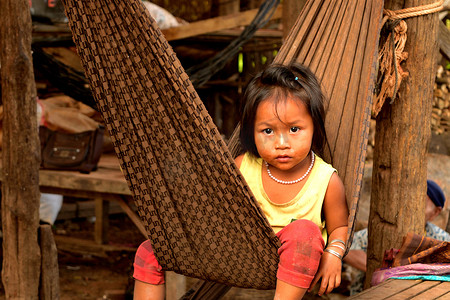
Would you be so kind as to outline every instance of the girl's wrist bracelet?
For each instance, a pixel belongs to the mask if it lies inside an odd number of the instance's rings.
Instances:
[[[330,245],[337,242],[340,243],[342,243],[344,246],[345,248],[346,244],[343,240],[339,239],[334,239],[327,244]]]
[[[337,244],[330,244],[326,247],[328,248],[329,247],[336,247],[342,249],[345,253],[345,249],[346,250],[344,246]]]
[[[325,250],[324,248],[324,252],[327,252],[337,257],[341,260],[342,260],[342,256],[337,252],[331,249],[326,248]]]

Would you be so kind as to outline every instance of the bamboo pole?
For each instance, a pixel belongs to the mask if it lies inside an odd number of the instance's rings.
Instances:
[[[31,53],[31,23],[30,8],[27,0],[1,0],[0,5],[0,48],[2,99],[4,108],[3,129],[3,152],[2,156],[3,170],[2,195],[3,255],[2,281],[5,288],[6,299],[38,299],[38,294],[40,274],[40,250],[38,242],[39,209],[39,197],[38,174],[40,156],[36,115],[36,92]]]

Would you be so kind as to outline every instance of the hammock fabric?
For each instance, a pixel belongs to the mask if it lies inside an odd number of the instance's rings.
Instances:
[[[275,62],[285,64],[295,61],[299,62],[310,67],[322,83],[327,99],[325,105],[326,115],[325,126],[330,147],[330,153],[325,154],[325,160],[332,162],[344,183],[346,195],[350,210],[347,250],[350,246],[353,234],[364,169],[371,115],[373,93],[376,77],[377,52],[384,1],[376,0],[346,0],[338,1],[328,0],[326,1],[308,1],[298,18],[279,54],[275,58]]]
[[[133,194],[140,216],[146,227],[158,260],[164,269],[190,276],[234,286],[262,289],[275,288],[279,242],[235,164],[231,154],[171,48],[139,0],[124,1],[120,0],[63,0],[71,29],[95,99],[109,131],[125,177]],[[367,139],[367,124],[370,112],[376,48],[383,1],[329,0],[308,2],[297,24],[277,58],[278,62],[287,63],[302,55],[301,60],[317,72],[332,100],[327,106],[329,113],[337,111],[337,115],[351,115],[349,124],[339,124],[347,118],[327,118],[328,129],[340,128],[330,135],[334,160],[352,199],[358,196]],[[342,139],[346,141],[346,147],[340,148]],[[315,53],[306,51],[315,48]],[[300,51],[291,53],[292,49]]]

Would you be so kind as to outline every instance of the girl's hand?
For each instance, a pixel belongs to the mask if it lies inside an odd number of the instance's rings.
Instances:
[[[326,294],[330,293],[333,289],[339,286],[341,282],[341,273],[342,263],[340,259],[332,254],[324,252],[322,256],[320,261],[319,268],[312,282],[308,292],[310,292],[317,282],[321,279],[321,283],[318,294],[320,296],[325,293]]]

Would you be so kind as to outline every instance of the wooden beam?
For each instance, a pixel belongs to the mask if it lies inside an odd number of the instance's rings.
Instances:
[[[148,234],[142,221],[136,213],[134,212],[123,198],[124,197],[116,197],[116,199],[115,199],[119,204],[122,209],[128,216],[138,229],[144,236],[146,238],[148,238]]]
[[[445,56],[446,59],[450,61],[450,31],[443,22],[439,22],[439,27],[438,40],[441,54]]]
[[[209,19],[191,23],[184,25],[167,29],[162,31],[166,39],[170,41],[181,39],[222,30],[249,25],[256,15],[259,9],[253,9],[247,11]],[[282,15],[282,5],[278,5],[276,10],[271,19],[280,19]]]
[[[59,235],[55,235],[54,237],[58,251],[66,251],[71,253],[84,254],[92,255],[92,256],[105,258],[109,256],[108,252],[124,251],[131,252],[136,252],[137,248],[133,247],[118,245],[98,244],[94,241],[66,236]]]

